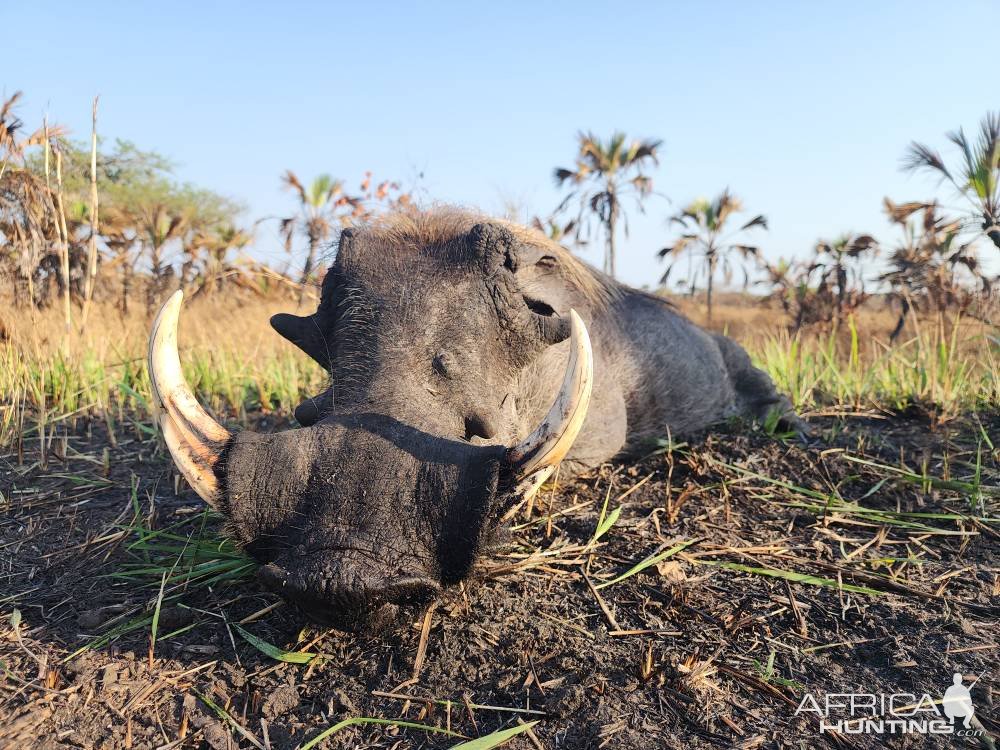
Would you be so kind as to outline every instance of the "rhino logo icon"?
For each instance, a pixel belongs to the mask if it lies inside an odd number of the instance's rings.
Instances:
[[[956,718],[962,718],[964,728],[968,729],[975,712],[969,688],[963,685],[963,675],[956,672],[953,676],[953,684],[947,688],[942,700],[942,707],[945,714],[954,725]]]

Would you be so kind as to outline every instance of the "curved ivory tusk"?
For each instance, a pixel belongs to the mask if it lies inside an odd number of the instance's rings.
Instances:
[[[526,439],[508,451],[508,459],[514,467],[518,477],[527,477],[540,470],[555,467],[566,457],[582,426],[589,407],[593,382],[593,356],[590,338],[585,324],[576,311],[571,309],[569,313],[571,328],[570,354],[566,372],[559,394],[543,421]]]
[[[166,442],[175,463],[199,495],[212,506],[218,501],[218,483],[212,469],[217,462],[222,449],[231,436],[230,432],[211,417],[196,400],[185,380],[181,368],[177,347],[177,324],[184,293],[178,289],[162,306],[152,326],[148,354],[148,367],[153,390],[154,404]]]
[[[176,465],[189,484],[210,507],[217,508],[220,500],[218,482],[213,471],[213,465],[202,459],[183,438],[173,420],[165,413],[160,415],[159,422],[167,447]]]

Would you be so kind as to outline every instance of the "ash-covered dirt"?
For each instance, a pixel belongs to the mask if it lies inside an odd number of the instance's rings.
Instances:
[[[999,452],[1000,415],[971,417],[940,426],[920,416],[816,418],[818,440],[809,447],[736,426],[628,465],[611,465],[538,494],[529,520],[521,513],[508,545],[481,565],[476,579],[451,592],[429,612],[413,612],[379,634],[353,635],[313,627],[294,609],[248,580],[190,593],[159,613],[160,639],[150,662],[148,627],[66,658],[141,609],[157,592],[107,576],[136,555],[127,551],[136,507],[161,529],[201,510],[192,492],[176,496],[170,466],[155,442],[139,433],[109,449],[109,471],[103,467],[101,431],[83,426],[51,449],[46,469],[29,453],[0,458],[5,504],[0,513],[0,748],[297,747],[351,716],[403,720],[445,728],[469,738],[537,720],[505,748],[843,748],[987,746],[985,737],[822,733],[815,712],[795,713],[804,695],[858,692],[941,696],[956,671],[970,684],[979,728],[997,737],[996,689],[1000,660],[1000,525],[975,517],[966,480],[978,476],[982,498],[976,515],[998,517]],[[335,732],[321,748],[445,748],[462,742],[458,737],[384,725],[359,725]],[[277,662],[243,639],[234,625],[280,647],[323,654],[309,665]],[[683,542],[689,546],[619,583],[600,586],[651,555]],[[624,506],[617,523],[589,547],[606,497],[609,511]],[[837,511],[830,498],[890,512],[886,516]],[[760,569],[815,576],[834,585],[763,575]],[[873,463],[936,477],[939,482],[915,481]],[[898,513],[953,514],[962,517],[902,516]]]

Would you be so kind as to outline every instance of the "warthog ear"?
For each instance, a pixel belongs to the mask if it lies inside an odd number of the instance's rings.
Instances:
[[[332,347],[329,338],[332,334],[335,319],[333,293],[335,282],[334,272],[330,269],[324,278],[320,303],[316,312],[308,316],[280,313],[271,317],[270,324],[275,331],[298,347],[329,372],[332,368]],[[340,237],[338,255],[348,251],[353,240],[353,232],[345,228]]]
[[[270,318],[270,324],[275,331],[295,345],[317,362],[320,366],[329,371],[332,367],[331,354],[326,337],[326,332],[323,328],[323,319],[319,313],[307,316],[301,316],[285,313],[278,313]]]

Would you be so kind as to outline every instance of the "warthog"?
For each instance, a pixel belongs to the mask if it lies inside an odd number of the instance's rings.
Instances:
[[[262,565],[259,578],[319,620],[349,628],[373,624],[403,605],[422,603],[467,575],[508,514],[563,463],[563,476],[642,449],[654,437],[687,435],[735,415],[763,418],[776,408],[787,422],[799,424],[788,402],[734,341],[699,329],[660,298],[621,285],[581,263],[560,246],[523,227],[461,211],[441,209],[390,217],[368,228],[342,231],[336,258],[324,279],[319,309],[310,316],[275,315],[271,325],[329,372],[329,389],[295,409],[302,428],[274,434],[234,433],[214,420],[196,401],[181,374],[175,339],[181,292],[165,303],[152,328],[149,359],[159,423],[175,463],[201,498],[226,516],[228,533]]]

